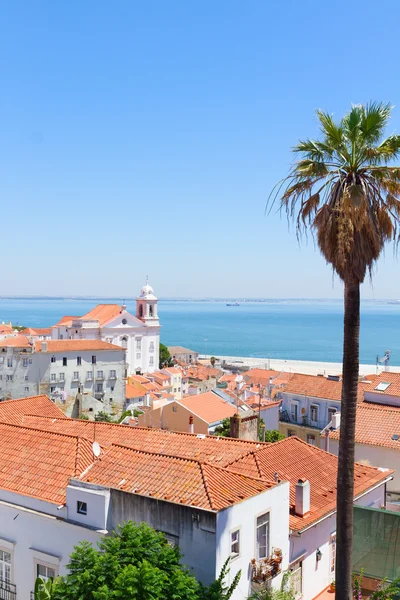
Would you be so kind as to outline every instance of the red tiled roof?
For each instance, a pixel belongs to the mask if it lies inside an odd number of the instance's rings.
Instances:
[[[287,393],[295,394],[333,400],[341,400],[341,395],[342,383],[338,381],[329,380],[325,377],[321,376],[307,375],[295,373],[285,387],[284,392]]]
[[[322,517],[336,510],[336,499],[337,457],[305,442],[296,437],[289,437],[281,441],[264,445],[258,450],[249,452],[246,456],[233,462],[229,467],[236,471],[253,477],[257,476],[267,479],[273,479],[275,471],[282,480],[290,481],[290,502],[291,506],[290,527],[294,530],[302,530]],[[391,471],[383,472],[376,468],[362,465],[355,463],[355,497],[366,491],[378,483],[383,481],[390,475]],[[310,481],[311,497],[311,510],[305,517],[299,517],[294,513],[295,497],[295,485],[300,478]]]
[[[37,430],[4,423],[0,423],[0,488],[9,491],[47,501],[58,505],[64,503],[66,498],[66,488],[71,477],[79,477],[93,461],[92,442],[74,436]]]
[[[0,402],[0,422],[19,424],[23,425],[24,415],[28,414],[54,418],[65,417],[64,413],[45,395],[41,395],[5,401]]]
[[[28,348],[32,348],[32,345],[27,337],[23,335],[18,335],[14,337],[3,338],[5,339],[0,340],[0,348],[12,347],[28,349]]]
[[[48,352],[52,353],[61,352],[92,351],[101,351],[105,350],[116,351],[124,351],[122,347],[101,340],[79,339],[70,339],[66,340],[58,340],[36,341],[35,344],[35,352]],[[47,346],[47,351],[43,348]]]
[[[146,395],[146,391],[144,388],[141,390],[137,388],[130,384],[126,384],[126,393],[125,395],[127,399],[135,398],[144,396]]]
[[[109,321],[114,318],[118,316],[122,311],[122,307],[117,304],[99,304],[87,313],[80,318],[83,320],[98,320],[100,326],[102,326]]]
[[[92,483],[182,504],[194,506],[209,510],[220,510],[273,487],[275,483],[231,472],[221,467],[191,459],[168,455],[145,452],[114,444],[104,456],[94,463],[80,479]]]
[[[364,402],[357,405],[356,422],[356,430],[355,437],[356,443],[371,445],[395,449],[400,451],[400,406],[398,407]],[[339,440],[340,435],[340,429],[330,433],[330,438]],[[399,440],[393,439],[393,435],[399,435]]]
[[[82,317],[76,316],[65,316],[61,318],[55,326],[64,325],[66,326],[74,320],[80,319]]]
[[[255,368],[247,371],[243,374],[245,381],[252,384],[260,384],[265,386],[269,384],[270,378],[275,378],[279,373],[278,371]]]
[[[50,328],[25,328],[19,332],[19,335],[33,336],[46,335],[51,335],[52,329]]]
[[[372,381],[368,388],[368,391],[375,394],[393,396],[400,396],[400,373],[388,372],[383,372]],[[380,391],[375,388],[380,384],[384,384],[385,383],[389,383],[385,390]]]
[[[7,324],[0,324],[0,334],[11,333],[15,332],[14,331],[12,327],[13,326],[11,326]]]
[[[195,395],[189,395],[180,400],[179,403],[201,418],[209,424],[217,422],[234,415],[237,411],[236,407],[225,401],[212,392],[206,392],[206,393]]]
[[[247,452],[261,446],[261,443],[214,436],[205,436],[180,432],[173,432],[155,429],[132,427],[123,425],[72,419],[66,417],[54,419],[35,416],[25,416],[24,425],[46,430],[66,433],[81,436],[91,440],[95,440],[105,447],[109,447],[113,444],[119,444],[143,451],[178,456],[183,456],[189,459],[204,461],[223,466],[230,463]]]

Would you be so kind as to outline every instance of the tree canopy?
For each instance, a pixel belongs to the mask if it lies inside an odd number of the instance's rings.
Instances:
[[[165,367],[166,366],[173,366],[173,362],[171,356],[171,355],[168,349],[164,344],[160,343],[159,362],[159,367],[160,369]]]
[[[179,561],[182,557],[179,547],[170,545],[163,534],[156,531],[144,522],[138,525],[130,521],[121,526],[112,535],[102,538],[96,550],[88,541],[81,542],[71,554],[68,566],[69,574],[55,579],[51,600],[109,600],[113,599],[130,600],[229,600],[238,582],[240,573],[234,578],[232,586],[228,587],[224,581],[228,568],[226,563],[220,577],[209,587],[202,586]]]

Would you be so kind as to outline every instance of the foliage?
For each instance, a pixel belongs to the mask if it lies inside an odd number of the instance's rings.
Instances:
[[[286,437],[277,430],[266,430],[265,433],[265,441],[271,443],[279,441],[285,438]]]
[[[25,326],[21,326],[15,325],[11,327],[13,328],[12,329],[17,331],[21,331],[27,328]]]
[[[295,600],[296,597],[290,582],[290,578],[291,574],[289,572],[285,572],[283,576],[281,586],[279,590],[274,589],[268,586],[266,586],[260,591],[254,593],[250,596],[249,600]]]
[[[51,579],[45,582],[41,577],[38,577],[35,582],[34,595],[34,600],[53,600],[53,580]]]
[[[215,428],[215,433],[217,436],[224,437],[229,437],[230,435],[230,418],[227,418],[222,420],[221,425]]]
[[[225,581],[226,578],[229,573],[229,565],[230,559],[228,558],[225,562],[221,570],[219,577],[208,587],[204,586],[200,583],[200,590],[198,596],[199,600],[229,600],[237,586],[238,586],[241,575],[241,571],[238,571],[233,579],[232,583],[228,586]]]
[[[113,599],[130,600],[228,600],[234,588],[225,586],[224,579],[228,571],[226,563],[219,579],[209,587],[202,587],[180,562],[181,556],[179,548],[169,545],[164,535],[157,532],[144,522],[138,525],[129,521],[121,526],[110,536],[103,538],[98,545],[98,549],[94,549],[89,542],[81,542],[71,555],[68,567],[69,574],[56,580],[54,587],[54,600],[109,600]]]
[[[210,359],[211,366],[214,367],[217,360],[216,357],[212,356]]]
[[[95,416],[95,421],[99,421],[112,423],[115,422],[113,418],[107,413],[103,411],[99,411]]]
[[[174,364],[169,351],[167,347],[164,344],[160,343],[159,360],[159,368],[161,369],[170,366],[170,368]]]
[[[289,217],[295,218],[299,234],[309,225],[316,234],[319,247],[326,260],[343,280],[363,281],[367,270],[371,269],[388,239],[399,243],[398,229],[400,218],[400,168],[385,164],[400,155],[400,135],[390,135],[383,140],[384,130],[389,120],[392,108],[389,104],[371,102],[367,106],[355,105],[337,124],[330,115],[318,109],[317,114],[322,134],[322,141],[308,139],[299,142],[293,149],[300,158],[295,164],[290,174],[274,188],[269,200],[270,204],[279,198]]]
[[[399,578],[390,583],[385,579],[382,580],[376,590],[369,595],[368,600],[397,600],[400,596],[400,578]],[[362,593],[363,571],[361,571],[360,575],[353,575],[353,596],[354,600],[362,600]]]
[[[89,420],[89,418],[87,414],[81,414],[78,418],[81,420]]]
[[[118,423],[120,423],[127,417],[133,417],[131,416],[137,417],[142,414],[143,414],[143,412],[135,408],[133,410],[133,416],[131,410],[127,410],[123,411],[119,419],[118,418]]]

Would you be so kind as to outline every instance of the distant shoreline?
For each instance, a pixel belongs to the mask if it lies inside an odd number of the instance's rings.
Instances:
[[[343,303],[343,299],[339,298],[243,298],[233,297],[219,298],[208,297],[202,298],[180,297],[160,297],[159,302],[182,302],[205,303],[239,303],[237,305],[249,303],[272,303],[270,304],[285,303]],[[113,296],[46,296],[24,295],[0,295],[0,301],[11,300],[29,300],[82,301],[114,300],[118,299],[122,303],[128,301],[132,302],[137,300],[136,296],[131,297]],[[396,298],[369,299],[361,299],[361,303],[382,304],[389,304],[400,305],[400,300]]]

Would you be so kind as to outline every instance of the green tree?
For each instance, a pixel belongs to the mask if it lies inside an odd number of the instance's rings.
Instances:
[[[107,413],[103,411],[99,411],[95,416],[95,421],[110,422],[110,423],[114,422],[112,416]]]
[[[228,569],[223,570],[219,579],[209,587],[202,587],[180,562],[182,557],[179,548],[169,545],[164,535],[157,532],[144,522],[138,525],[132,522],[127,522],[111,535],[103,538],[95,550],[89,542],[80,543],[71,555],[68,567],[69,574],[54,581],[52,600],[112,600],[228,600],[236,587],[240,574],[236,576],[232,585],[228,587],[224,580]]]
[[[276,442],[285,438],[286,437],[277,430],[266,430],[265,433],[265,441],[271,443]],[[262,433],[260,438],[261,440],[262,435]]]
[[[230,418],[226,418],[220,423],[222,424],[215,428],[215,433],[217,436],[228,437],[230,436]],[[265,442],[275,442],[285,438],[278,430],[265,430]],[[261,442],[263,435],[263,431],[264,421],[261,417],[260,421],[259,432],[259,439]]]
[[[167,366],[173,366],[173,362],[170,353],[168,349],[164,344],[160,343],[159,362],[159,369],[164,368]]]
[[[41,577],[38,577],[35,582],[34,595],[34,600],[53,600],[53,581],[54,580],[50,579],[45,582]]]
[[[269,204],[279,200],[289,217],[295,220],[298,235],[310,227],[317,240],[321,253],[344,283],[344,330],[341,423],[337,488],[337,529],[336,600],[350,600],[352,596],[352,570],[355,425],[359,367],[360,286],[380,255],[386,242],[391,240],[398,241],[398,228],[400,216],[400,167],[386,165],[400,154],[400,135],[391,135],[382,139],[393,107],[380,103],[371,103],[365,106],[355,105],[338,123],[326,112],[317,111],[322,136],[320,140],[307,139],[298,143],[293,149],[298,158],[288,177],[277,185],[269,198]]]
[[[214,367],[216,363],[216,359],[217,361],[216,357],[212,356],[210,359],[211,366]]]

